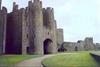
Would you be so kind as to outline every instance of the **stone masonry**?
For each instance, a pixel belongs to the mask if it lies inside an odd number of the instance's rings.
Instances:
[[[59,50],[62,51],[89,51],[97,49],[96,47],[95,49],[95,46],[93,42],[93,38],[91,37],[87,37],[87,39],[86,37],[84,41],[80,40],[76,42],[63,42],[63,43],[60,48]],[[62,49],[64,50],[61,50]]]
[[[0,36],[0,54],[4,54],[2,53],[9,54],[42,54],[40,55],[47,54],[56,53],[58,49],[57,46],[57,37],[62,37],[63,39],[63,35],[58,35],[56,34],[60,32],[57,32],[57,28],[56,21],[54,17],[54,9],[50,7],[44,8],[42,8],[42,2],[39,0],[34,0],[34,3],[33,1],[29,1],[28,4],[29,5],[25,8],[21,8],[19,9],[17,4],[14,1],[13,5],[13,9],[12,12],[8,13],[7,14],[7,9],[3,7],[1,11],[0,9],[1,14],[0,12],[0,33],[1,31]],[[61,41],[63,41],[62,39]]]
[[[6,36],[6,29],[7,17],[7,9],[4,7],[3,6],[1,10],[0,8],[0,54],[4,54],[5,52],[5,48]]]
[[[28,2],[28,6],[24,8],[18,8],[18,6],[15,1],[13,4],[13,8],[11,12],[9,13],[7,13],[7,9],[4,7],[3,6],[1,10],[1,1],[3,0],[0,0],[0,52],[1,56],[3,54],[38,54],[42,55],[45,54],[49,54],[56,53],[58,51],[82,51],[97,50],[95,49],[99,50],[100,49],[98,44],[95,45],[93,42],[93,38],[91,37],[87,37],[84,41],[80,40],[76,42],[64,42],[63,33],[63,29],[59,28],[58,30],[56,22],[57,23],[54,16],[54,9],[50,7],[44,8],[42,6],[42,1],[38,0],[30,1]]]
[[[63,34],[63,29],[59,28],[58,30],[57,28],[57,41],[58,49],[59,49],[61,45],[62,45],[64,41]]]
[[[2,0],[0,0],[0,9],[1,11],[1,6]]]

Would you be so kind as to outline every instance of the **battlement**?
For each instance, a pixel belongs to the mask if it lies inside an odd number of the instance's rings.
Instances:
[[[55,10],[51,7],[48,7],[47,6],[46,11],[52,11]]]
[[[33,5],[32,1],[29,1],[28,4],[29,7]]]
[[[18,6],[15,1],[14,3],[13,1],[13,11],[14,11],[18,10]]]
[[[42,1],[38,0],[34,0],[33,3],[36,4],[41,4],[42,6]]]
[[[20,11],[24,11],[26,9],[22,8],[21,7]]]
[[[6,7],[2,7],[2,12],[7,13],[7,11]]]
[[[93,37],[86,37],[87,38],[84,40],[88,41],[86,40],[90,41],[93,41]]]
[[[40,1],[40,7],[42,7],[42,1]]]
[[[86,39],[93,39],[93,37],[86,37]]]
[[[35,3],[40,2],[40,0],[34,0]]]

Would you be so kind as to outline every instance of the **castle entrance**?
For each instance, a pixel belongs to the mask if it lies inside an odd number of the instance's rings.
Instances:
[[[76,51],[78,51],[78,47],[76,45],[75,50]]]
[[[50,39],[46,39],[44,42],[44,54],[50,54],[52,50],[52,45],[53,41]]]

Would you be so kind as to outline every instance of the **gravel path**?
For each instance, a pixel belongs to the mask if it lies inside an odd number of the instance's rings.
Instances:
[[[26,60],[15,65],[15,67],[43,67],[43,65],[41,63],[42,60],[46,58],[54,56],[55,55],[44,55],[46,56],[35,58],[31,58],[33,59]]]

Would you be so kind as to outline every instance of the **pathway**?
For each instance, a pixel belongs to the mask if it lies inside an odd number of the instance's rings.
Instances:
[[[43,67],[43,65],[41,63],[42,60],[46,58],[54,56],[55,55],[44,55],[46,56],[35,58],[31,58],[33,59],[26,60],[15,65],[15,67]]]

